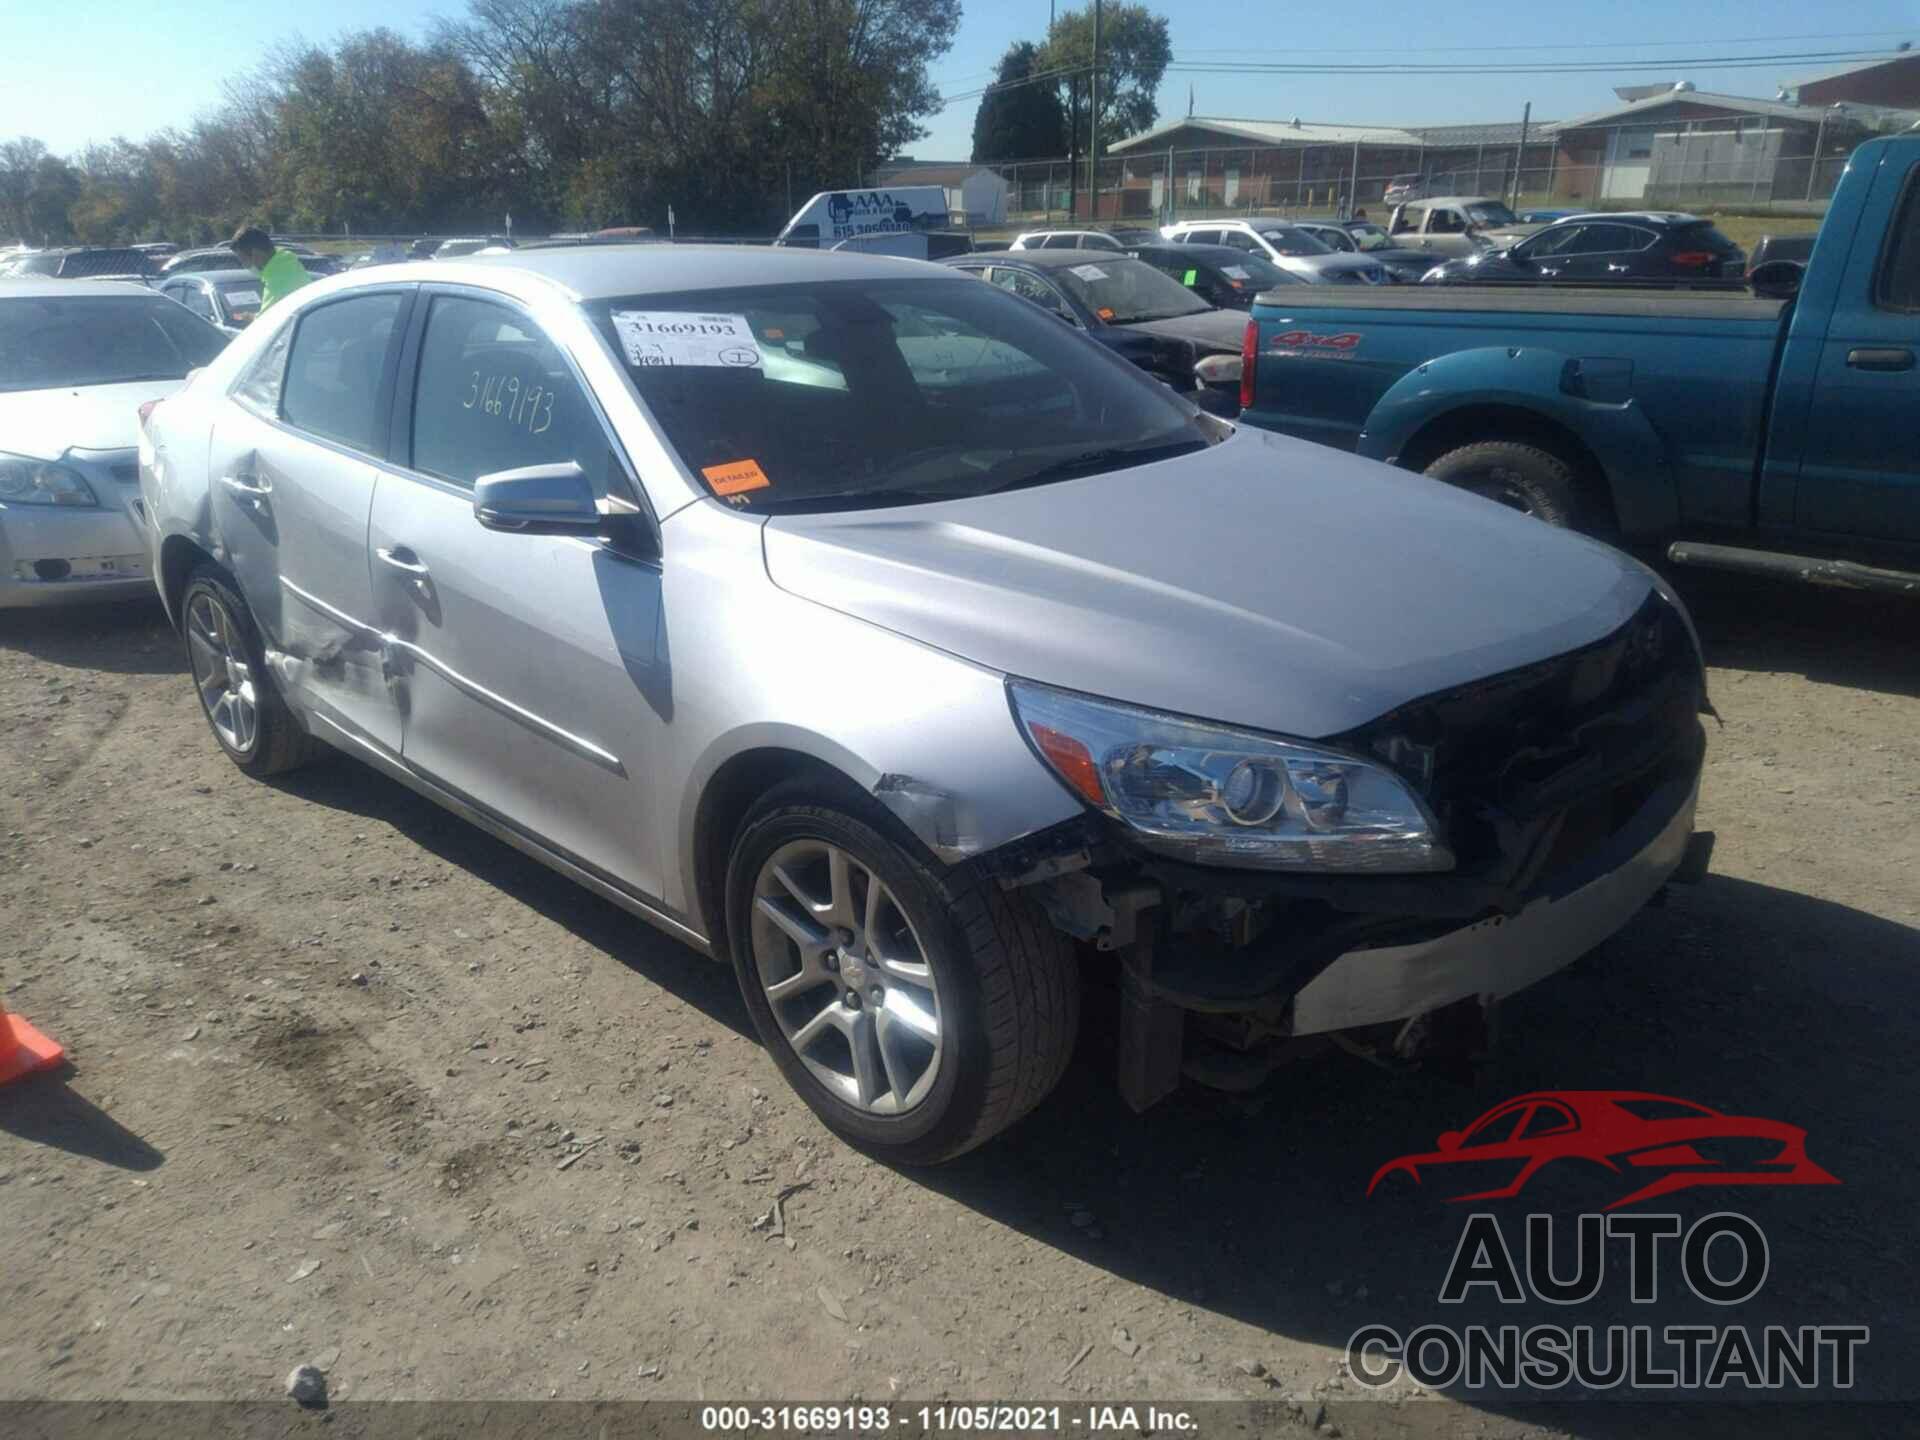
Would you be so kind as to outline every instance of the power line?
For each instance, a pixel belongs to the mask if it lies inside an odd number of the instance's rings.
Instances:
[[[1176,55],[1167,67],[1167,73],[1269,76],[1420,76],[1571,75],[1655,69],[1734,70],[1839,61],[1872,61],[1896,59],[1907,52],[1849,50],[1788,52],[1757,56],[1699,56],[1657,60],[1583,61],[1479,64],[1464,62],[1428,64],[1412,62],[1381,62],[1352,64],[1238,63],[1183,60]],[[995,92],[1004,92],[1035,84],[1061,84],[1069,77],[1090,71],[1090,64],[1057,67],[1009,81],[1000,81],[941,97],[940,110]]]
[[[1899,52],[1863,51],[1819,51],[1750,56],[1711,56],[1653,60],[1583,61],[1479,64],[1471,62],[1418,63],[1414,62],[1374,62],[1351,64],[1189,62],[1177,56],[1169,63],[1168,71],[1210,73],[1347,75],[1355,74],[1446,75],[1514,74],[1518,75],[1599,73],[1643,69],[1711,69],[1766,68],[1778,65],[1842,60],[1863,61],[1898,58]]]
[[[1675,48],[1702,44],[1700,40],[1622,41],[1565,42],[1529,45],[1477,45],[1450,47],[1424,45],[1393,50],[1375,46],[1321,49],[1233,47],[1217,49],[1189,49],[1184,53],[1242,55],[1275,54],[1311,55],[1316,54],[1347,54],[1536,52],[1567,50]],[[1825,32],[1745,38],[1720,37],[1716,43],[1739,45],[1781,43],[1791,41],[1857,39],[1886,36],[1904,36],[1910,34],[1910,28],[1853,32]]]

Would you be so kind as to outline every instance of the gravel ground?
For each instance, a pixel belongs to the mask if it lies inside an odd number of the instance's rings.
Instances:
[[[0,900],[5,1000],[70,1046],[74,1067],[0,1092],[0,1399],[277,1397],[296,1364],[325,1370],[332,1398],[1283,1399],[1301,1430],[1357,1388],[1339,1373],[1340,1348],[1358,1325],[1444,1319],[1434,1297],[1461,1224],[1459,1210],[1364,1199],[1373,1168],[1525,1088],[1641,1087],[1798,1125],[1841,1188],[1746,1190],[1730,1197],[1767,1230],[1772,1270],[1743,1323],[1870,1323],[1858,1394],[1891,1401],[1915,1396],[1913,1017],[1920,997],[1920,610],[1807,590],[1691,580],[1719,706],[1699,824],[1720,834],[1712,878],[1648,911],[1598,953],[1504,1006],[1499,1060],[1473,1084],[1387,1071],[1346,1055],[1288,1069],[1251,1097],[1187,1090],[1143,1118],[1119,1105],[1099,996],[1067,1083],[1006,1139],[937,1172],[895,1172],[835,1143],[786,1090],[754,1038],[730,975],[362,767],[341,759],[268,785],[243,778],[207,737],[175,640],[154,609],[0,616]],[[1346,1434],[1793,1433],[1898,1425],[1903,1409],[1562,1404],[1532,1413],[1471,1399],[1335,1409]],[[1584,1320],[1643,1319],[1613,1284]],[[1693,1191],[1672,1205],[1691,1216],[1730,1206],[1728,1192]],[[1701,1315],[1663,1293],[1658,1321]]]

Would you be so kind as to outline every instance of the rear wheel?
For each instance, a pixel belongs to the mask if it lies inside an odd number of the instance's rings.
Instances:
[[[196,691],[215,739],[233,762],[249,774],[261,778],[308,764],[325,748],[302,731],[285,704],[266,665],[263,646],[246,605],[222,570],[205,564],[191,574],[181,600],[182,629]]]
[[[1574,527],[1580,520],[1580,487],[1573,467],[1552,452],[1514,441],[1485,441],[1462,446],[1443,454],[1425,468],[1425,474],[1559,527]]]
[[[1066,1066],[1077,1030],[1079,995],[1071,949],[1034,906],[970,867],[936,871],[887,833],[889,817],[871,813],[859,793],[824,782],[790,782],[772,790],[747,816],[734,846],[727,879],[728,936],[737,978],[759,1033],[783,1075],[828,1127],[850,1142],[905,1163],[935,1163],[974,1148],[1014,1123],[1050,1092]]]

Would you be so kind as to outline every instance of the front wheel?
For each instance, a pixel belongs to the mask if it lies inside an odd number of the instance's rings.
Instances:
[[[849,1142],[904,1163],[937,1163],[977,1146],[1014,1123],[1049,1093],[1065,1069],[1077,1030],[1079,995],[1070,947],[1035,907],[970,867],[936,871],[883,831],[888,820],[829,783],[789,782],[771,791],[749,814],[734,845],[727,878],[728,936],[737,979],[761,1037],[784,1076],[828,1127]]]
[[[1485,441],[1458,447],[1438,457],[1425,468],[1425,475],[1459,487],[1560,528],[1574,527],[1579,519],[1579,488],[1573,468],[1548,450],[1512,441]]]

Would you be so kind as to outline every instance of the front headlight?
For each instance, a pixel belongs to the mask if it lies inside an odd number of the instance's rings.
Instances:
[[[1128,826],[1145,846],[1191,863],[1264,869],[1330,872],[1397,873],[1448,870],[1454,862],[1424,806],[1395,774],[1375,762],[1310,743],[1290,741],[1107,702],[1019,680],[1008,685],[1015,715],[1039,755],[1072,790],[1106,814]]]
[[[97,504],[95,495],[82,477],[67,467],[31,458],[0,454],[0,503],[7,504],[91,507]]]

